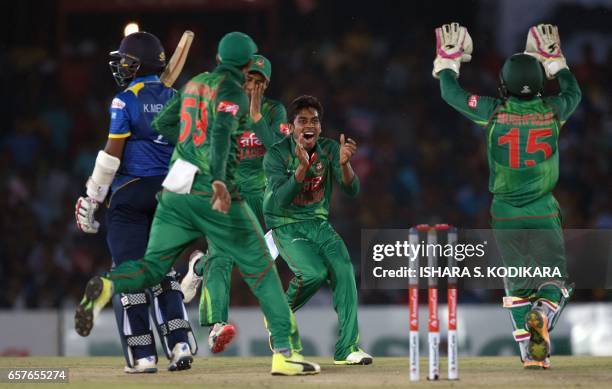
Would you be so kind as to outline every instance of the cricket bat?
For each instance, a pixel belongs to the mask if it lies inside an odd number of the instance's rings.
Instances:
[[[166,67],[160,77],[161,82],[168,87],[172,87],[172,86],[180,74],[185,64],[190,47],[194,38],[194,34],[192,31],[186,30],[183,34],[175,50]]]

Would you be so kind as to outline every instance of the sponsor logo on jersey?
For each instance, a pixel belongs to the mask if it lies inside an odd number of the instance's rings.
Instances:
[[[325,192],[324,180],[324,176],[317,176],[313,177],[306,177],[304,180],[304,185],[301,192],[296,196],[292,202],[293,204],[302,206],[319,202],[323,200]]]
[[[156,139],[153,140],[154,143],[163,145],[167,145],[169,144],[163,137],[163,135],[158,135]]]
[[[476,108],[478,103],[479,97],[478,95],[471,95],[468,100],[468,105],[470,108],[474,109]]]
[[[257,137],[255,133],[250,131],[244,131],[238,139],[238,144],[240,151],[239,160],[263,157],[265,154],[265,148],[261,140]]]
[[[164,105],[162,104],[143,104],[143,111],[146,113],[157,113],[161,111]]]
[[[230,113],[233,115],[231,116],[236,116],[239,111],[239,105],[229,101],[222,101],[218,104],[217,111],[218,112],[225,112]]]
[[[111,107],[113,109],[122,109],[125,107],[126,103],[120,99],[116,97],[112,100]]]
[[[240,147],[247,148],[251,148],[256,147],[264,145],[263,144],[258,138],[255,133],[254,133],[250,131],[246,131],[240,136],[239,141],[239,143]]]
[[[291,134],[291,130],[289,124],[287,123],[281,123],[279,127],[280,132],[284,134],[285,135],[287,135]]]
[[[323,181],[323,176],[317,176],[313,177],[305,177],[304,182],[303,191],[308,192],[312,192],[316,191],[320,189]]]

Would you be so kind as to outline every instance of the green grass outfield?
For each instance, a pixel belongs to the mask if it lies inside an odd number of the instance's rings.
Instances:
[[[329,358],[312,358],[322,366],[322,373],[316,376],[296,377],[278,377],[269,375],[271,358],[265,357],[240,358],[234,357],[196,358],[192,370],[172,373],[165,370],[166,360],[160,360],[160,372],[156,374],[130,375],[123,373],[123,357],[52,357],[0,358],[0,368],[69,368],[69,386],[89,389],[102,388],[106,389],[121,388],[166,388],[205,387],[240,388],[247,387],[270,388],[339,388],[348,389],[356,387],[389,387],[404,388],[408,386],[468,388],[477,387],[554,387],[558,388],[577,387],[587,388],[598,387],[610,387],[612,380],[612,357],[560,357],[552,358],[553,367],[546,371],[523,370],[517,357],[482,357],[460,358],[460,380],[452,382],[443,379],[438,382],[432,383],[425,381],[427,359],[423,358],[421,362],[422,382],[410,383],[408,376],[408,358],[376,358],[374,364],[369,366],[334,366]],[[0,383],[2,388],[68,386],[64,384],[37,386],[30,384]],[[441,370],[445,378],[445,359],[441,359]]]

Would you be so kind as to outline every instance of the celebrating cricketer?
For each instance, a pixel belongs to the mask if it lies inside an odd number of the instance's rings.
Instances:
[[[532,27],[528,34],[525,52],[512,55],[505,62],[500,73],[500,98],[473,95],[462,89],[457,81],[461,63],[471,61],[472,41],[465,27],[453,22],[436,29],[437,51],[433,72],[434,77],[439,79],[442,98],[450,105],[471,120],[485,128],[489,169],[489,189],[493,196],[491,208],[491,222],[505,266],[528,266],[534,263],[538,266],[558,267],[562,277],[537,280],[506,280],[506,296],[503,300],[503,307],[509,309],[514,330],[512,334],[519,345],[522,364],[525,368],[546,369],[550,367],[550,333],[572,293],[572,286],[567,284],[566,262],[560,208],[552,193],[559,177],[559,153],[558,140],[562,126],[574,111],[581,100],[581,91],[562,54],[557,27],[547,24]],[[545,77],[558,80],[561,91],[557,96],[541,97]]]
[[[330,200],[334,180],[348,196],[356,196],[359,190],[359,180],[349,162],[358,147],[354,141],[341,135],[340,142],[321,137],[323,108],[320,102],[313,96],[301,96],[294,100],[290,107],[289,124],[292,135],[272,147],[264,156],[264,168],[267,184],[264,200],[264,214],[267,227],[272,229],[272,236],[280,254],[294,274],[286,293],[291,309],[295,311],[305,305],[324,283],[329,283],[332,291],[333,306],[337,313],[339,324],[339,338],[335,346],[334,364],[362,365],[372,363],[372,357],[358,347],[359,336],[357,315],[358,299],[353,267],[348,251],[342,239],[328,221]]]

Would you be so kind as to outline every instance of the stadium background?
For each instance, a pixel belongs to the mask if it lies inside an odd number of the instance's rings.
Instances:
[[[223,33],[236,29],[249,33],[273,64],[272,84],[266,94],[287,104],[300,93],[318,96],[325,106],[323,135],[336,138],[341,131],[351,135],[360,145],[353,164],[362,181],[362,194],[354,200],[334,195],[331,220],[348,245],[358,273],[360,228],[405,228],[417,223],[449,222],[462,228],[487,228],[489,200],[484,139],[480,130],[446,106],[440,98],[438,83],[431,76],[434,26],[454,20],[468,26],[476,47],[473,61],[462,67],[461,81],[466,90],[495,96],[499,70],[505,57],[522,48],[528,26],[544,20],[559,25],[564,51],[584,93],[582,102],[561,135],[561,177],[555,193],[563,208],[565,228],[612,228],[612,97],[612,40],[609,25],[612,1],[585,0],[540,2],[525,0],[438,2],[434,3],[393,1],[367,2],[307,0],[256,0],[46,1],[26,0],[12,3],[2,12],[0,59],[0,113],[3,119],[0,129],[0,286],[0,322],[13,326],[7,318],[39,312],[58,318],[58,354],[66,351],[64,312],[71,312],[87,278],[108,268],[110,261],[103,230],[93,237],[76,231],[73,208],[108,133],[108,106],[117,89],[108,67],[108,52],[117,48],[126,22],[137,21],[142,29],[159,35],[169,56],[184,29],[194,30],[196,38],[183,74],[176,85],[213,66],[216,43]],[[396,308],[407,302],[407,291],[360,290],[361,307]],[[510,330],[500,306],[501,290],[461,293],[459,303],[496,303],[496,311],[480,305],[469,306],[481,314],[501,316],[505,332]],[[252,306],[255,301],[239,277],[233,277],[232,307]],[[335,319],[326,289],[309,304],[322,317]],[[611,301],[609,290],[580,290],[575,300],[585,302]],[[0,354],[17,353],[4,334]],[[400,316],[397,331],[404,329],[408,319]],[[546,93],[555,93],[556,85],[550,82]]]

